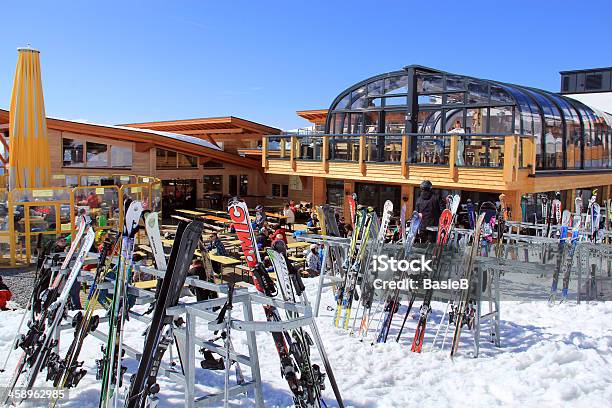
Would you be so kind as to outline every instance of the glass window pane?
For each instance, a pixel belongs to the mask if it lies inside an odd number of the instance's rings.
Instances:
[[[86,142],[87,167],[108,167],[108,156],[107,151],[108,147],[106,144],[102,144],[90,142]]]
[[[395,112],[391,111],[385,113],[385,129],[384,133],[398,134],[405,133],[406,129],[406,116],[405,112]]]
[[[433,111],[419,111],[418,116],[418,121],[419,123],[418,128],[418,132],[421,133],[431,134],[432,133],[441,133],[441,122],[442,114],[441,110],[437,110]]]
[[[417,77],[417,89],[418,93],[443,92],[443,79],[442,75],[436,74],[419,74]]]
[[[351,97],[351,104],[350,109],[358,109],[365,108],[366,106],[365,87],[362,87],[352,92]]]
[[[491,86],[490,93],[491,91],[491,103],[493,103],[514,104],[514,100],[510,95],[510,94],[500,87],[496,86]]]
[[[419,95],[418,98],[418,104],[421,105],[442,105],[443,95]]]
[[[64,167],[84,167],[83,142],[81,141],[65,138],[64,138],[62,142],[63,150],[63,155],[62,153]]]
[[[359,161],[359,149],[360,141],[358,136],[335,136],[330,138],[329,142],[330,144],[330,150],[332,159],[334,160]]]
[[[465,84],[463,79],[464,78],[455,76],[447,75],[446,78],[446,91],[460,91],[465,90]]]
[[[117,146],[111,146],[111,167],[118,168],[132,168],[132,148]]]
[[[472,133],[481,134],[486,133],[487,125],[487,108],[472,108],[467,110],[467,120],[466,133]]]
[[[385,107],[386,106],[402,106],[407,104],[407,97],[405,96],[401,96],[399,97],[388,97],[384,98]]]
[[[164,169],[177,168],[177,157],[176,152],[164,149],[156,148],[156,169]]]
[[[367,107],[381,107],[382,105],[382,98],[378,97],[373,98],[368,96],[367,99]]]
[[[337,105],[333,108],[336,109],[344,109],[348,108],[349,103],[350,99],[350,93],[346,95],[337,103]]]
[[[383,89],[384,81],[382,80],[377,80],[367,85],[367,91],[368,95],[382,95],[383,93]]]
[[[364,122],[365,133],[378,133],[380,112],[366,112],[365,115],[365,124]]]
[[[350,115],[350,129],[349,133],[356,134],[362,133],[363,131],[363,114],[359,113],[353,113],[351,114]]]
[[[513,122],[512,109],[511,107],[502,107],[494,108],[490,108],[489,125],[489,133],[498,134],[512,134],[512,126]]]
[[[240,175],[239,190],[239,195],[242,196],[246,196],[248,193],[248,176],[246,175]],[[287,185],[283,185],[281,189],[281,194],[283,194],[283,197],[287,197],[288,187]]]
[[[445,104],[463,104],[464,102],[464,93],[449,93],[445,95]]]
[[[334,127],[332,133],[339,134],[345,133],[349,133],[348,124],[348,114],[344,113],[335,113],[334,116]]]
[[[203,189],[204,193],[217,192],[222,192],[222,187],[223,175],[204,175],[203,178]]]
[[[394,94],[407,93],[408,81],[407,76],[402,75],[402,76],[393,77],[385,79],[385,94]]]
[[[468,84],[468,104],[489,104],[488,84],[483,82],[469,81]]]
[[[197,168],[197,157],[183,154],[179,153],[177,157],[178,161],[178,167],[181,168]]]
[[[464,109],[453,109],[446,112],[446,133],[453,132],[461,133],[465,133],[465,130],[463,117]],[[459,129],[461,130],[454,131],[454,129]]]

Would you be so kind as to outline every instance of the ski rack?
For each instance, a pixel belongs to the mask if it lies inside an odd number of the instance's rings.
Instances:
[[[600,243],[582,242],[577,242],[575,258],[577,263],[577,302],[585,301],[596,300],[604,295],[604,286],[607,281],[608,287],[612,287],[612,245]],[[598,258],[599,265],[595,262]],[[604,260],[606,267],[604,270]],[[606,294],[610,296],[611,292]],[[596,272],[599,271],[599,276]]]
[[[324,258],[321,264],[321,268],[313,310],[315,317],[318,317],[319,313],[320,303],[323,288],[333,286],[337,283],[343,281],[334,269],[334,266],[339,266],[331,263],[330,254],[330,249],[333,247],[339,247],[348,248],[350,245],[350,240],[346,238],[314,234],[302,234],[294,238],[298,241],[313,243],[323,245],[324,254]],[[328,260],[332,267],[330,271],[327,270]]]
[[[234,398],[254,392],[255,407],[265,408],[257,347],[256,332],[278,332],[309,326],[311,336],[323,361],[328,359],[310,306],[270,298],[244,288],[236,287],[233,297],[234,305],[243,304],[243,320],[231,318],[231,329],[246,332],[248,351],[248,356],[229,349],[229,359],[250,368],[252,379],[229,387],[228,398]],[[182,360],[184,364],[181,371],[176,369],[172,356],[172,343],[169,348],[170,363],[162,360],[160,373],[164,373],[169,378],[185,385],[185,408],[193,408],[217,404],[221,401],[227,403],[224,392],[199,396],[195,395],[195,377],[196,347],[209,350],[227,359],[228,352],[224,346],[220,346],[209,340],[196,335],[197,319],[205,320],[210,331],[224,330],[228,321],[217,323],[218,313],[212,310],[225,304],[226,296],[213,299],[191,303],[181,303],[168,309],[167,313],[175,318],[185,314],[185,323],[183,327],[172,327],[172,334],[176,340],[179,349],[183,346]],[[254,321],[252,304],[268,305],[299,313],[298,318],[278,322]],[[201,280],[192,276],[188,276],[184,285],[214,291],[220,294],[227,294],[229,289],[228,284],[216,284]],[[146,304],[154,301],[154,296],[147,290],[130,286],[127,293],[134,298],[136,304]],[[101,317],[98,328],[89,334],[104,343],[108,335],[99,328],[108,321],[108,317]],[[135,266],[135,270],[163,278],[164,272],[149,267]],[[57,327],[55,334],[58,348],[61,332],[74,330],[71,323],[65,323]],[[123,344],[126,356],[139,360],[142,352]],[[152,321],[150,317],[129,311],[130,318],[148,324]],[[148,406],[157,407],[159,402],[157,395],[149,396]],[[97,286],[101,289],[111,289],[115,284],[111,281],[104,281]],[[327,367],[327,376],[334,389],[335,381],[331,368]],[[342,399],[336,387],[334,391],[339,407],[343,406]],[[81,276],[80,281],[92,282],[94,278],[87,276]],[[230,365],[226,370],[232,370]]]

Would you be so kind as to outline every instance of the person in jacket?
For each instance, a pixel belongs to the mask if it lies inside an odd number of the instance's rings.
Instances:
[[[321,270],[321,260],[319,256],[318,249],[318,244],[312,244],[308,252],[306,259],[306,269],[310,276],[315,276],[319,274]]]
[[[218,236],[219,235],[215,232],[214,231],[211,235],[211,239],[207,247],[208,251],[215,250],[216,250],[216,255],[223,256],[227,256],[227,251],[222,241]]]
[[[283,215],[288,218],[286,218],[286,222],[287,228],[290,232],[291,231],[293,230],[293,226],[295,223],[295,215],[294,211],[290,208],[289,204],[284,205]]]
[[[437,226],[440,215],[440,203],[438,197],[434,195],[432,190],[433,186],[431,182],[426,180],[421,183],[420,187],[421,193],[417,199],[415,205],[415,211],[421,214],[421,222],[419,227],[418,238],[420,242],[435,242],[436,232],[427,230],[428,227]]]
[[[12,293],[9,289],[7,285],[3,282],[2,277],[1,275],[0,277],[0,310],[4,311],[7,310],[7,303],[12,297]]]
[[[255,224],[257,229],[263,228],[265,224],[267,221],[267,216],[266,216],[264,207],[261,205],[257,205],[255,211],[256,209],[255,220]]]

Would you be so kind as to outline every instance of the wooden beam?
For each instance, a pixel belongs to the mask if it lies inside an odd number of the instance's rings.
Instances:
[[[366,139],[365,135],[360,135],[359,138],[359,163],[361,174],[361,175],[365,176],[366,172],[365,154],[366,152]]]
[[[262,167],[265,169],[269,168],[268,167],[268,156],[269,140],[267,137],[263,137],[262,140]]]
[[[147,152],[151,149],[155,147],[155,144],[153,143],[135,143],[135,151],[140,153]]]
[[[295,172],[296,168],[296,156],[295,152],[297,143],[297,137],[291,135],[290,140],[290,159],[291,167]]]
[[[206,129],[184,130],[178,130],[174,132],[187,135],[211,135],[220,134],[218,135],[225,134],[237,134],[244,133],[244,129],[240,128],[226,128],[222,129]]]
[[[408,174],[408,166],[407,162],[408,150],[408,136],[406,135],[402,135],[401,155],[400,157],[401,173],[402,177],[407,178]]]
[[[329,171],[328,161],[329,153],[329,137],[323,136],[322,137],[322,156],[321,158],[322,162],[323,172],[328,173]]]

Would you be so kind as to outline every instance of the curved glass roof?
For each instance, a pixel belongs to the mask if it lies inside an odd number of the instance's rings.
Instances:
[[[375,133],[380,134],[399,133],[442,134],[447,132],[455,121],[460,121],[467,133],[498,135],[516,134],[536,137],[537,169],[574,169],[594,167],[612,167],[612,151],[610,147],[612,128],[612,115],[590,107],[574,99],[555,93],[518,85],[454,74],[420,66],[409,66],[404,69],[371,77],[352,86],[340,93],[331,104],[326,125],[326,133],[335,134]],[[419,116],[417,126],[408,121],[408,113]],[[401,117],[401,113],[405,114],[405,121]]]

